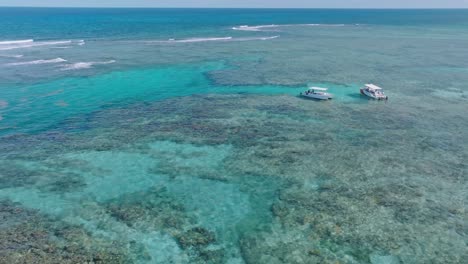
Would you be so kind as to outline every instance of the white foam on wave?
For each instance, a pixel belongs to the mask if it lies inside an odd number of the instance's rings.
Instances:
[[[253,26],[243,25],[236,27],[231,28],[234,30],[243,31],[268,31],[264,29],[271,29],[269,30],[270,32],[272,28],[276,28],[280,26],[279,25],[275,25],[274,24],[270,25],[263,25]]]
[[[28,39],[26,40],[21,40],[5,41],[0,41],[0,45],[13,45],[20,44],[31,43],[35,41],[32,39]]]
[[[64,70],[74,70],[87,69],[91,68],[95,65],[102,65],[111,64],[117,62],[114,60],[108,60],[110,61],[94,62],[79,62],[66,65],[61,69]]]
[[[146,41],[144,42],[150,44],[159,43],[189,43],[208,42],[212,42],[216,41],[225,42],[248,41],[259,40],[268,40],[277,38],[280,36],[268,36],[266,37],[249,37],[239,38],[227,37],[205,38],[198,38],[180,39],[158,40],[150,41]]]
[[[56,59],[42,60],[38,60],[22,62],[10,63],[6,64],[6,65],[10,66],[14,66],[31,65],[48,64],[52,64],[57,63],[66,62],[66,60],[61,58],[54,58]]]
[[[20,54],[16,54],[18,55],[0,55],[0,57],[7,58],[21,58],[24,56]]]
[[[303,24],[298,26],[311,26],[326,27],[343,27],[347,25],[345,24]],[[356,26],[359,24],[355,24]]]
[[[259,32],[264,31],[279,31],[279,28],[284,27],[305,26],[312,26],[321,27],[319,26],[328,27],[339,27],[346,26],[346,24],[283,24],[279,25],[275,24],[270,24],[272,25],[260,25],[254,26],[244,25],[232,27],[233,30],[242,31],[255,31]],[[356,27],[360,24],[355,24]]]
[[[150,41],[145,41],[148,43],[192,43],[201,42],[220,41],[227,41],[232,40],[232,37],[214,37],[212,38],[197,38],[177,39],[160,40]]]
[[[237,38],[236,41],[247,41],[264,40],[270,40],[275,39],[281,37],[279,36],[270,36],[268,37],[251,37],[241,38]]]
[[[0,41],[0,50],[7,50],[20,49],[36,47],[45,46],[67,45],[71,45],[73,44],[80,45],[84,45],[86,41],[82,40],[75,41],[73,40],[68,40],[46,41],[36,41],[32,39],[28,39],[26,40],[2,41]]]

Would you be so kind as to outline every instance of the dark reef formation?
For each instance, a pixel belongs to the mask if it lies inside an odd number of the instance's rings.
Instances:
[[[287,96],[206,95],[172,99],[151,103],[141,103],[119,108],[107,108],[88,115],[66,120],[58,128],[35,135],[18,135],[1,138],[0,185],[2,189],[30,188],[46,194],[63,195],[83,191],[90,186],[83,175],[89,173],[98,177],[112,173],[89,162],[63,155],[67,153],[128,153],[143,156],[154,162],[146,173],[151,177],[167,176],[169,182],[188,175],[199,179],[236,186],[239,193],[225,195],[247,195],[251,212],[241,216],[230,236],[222,237],[222,231],[201,222],[194,209],[187,208],[179,194],[172,193],[161,182],[135,192],[123,193],[112,199],[95,201],[91,195],[86,198],[93,203],[102,218],[124,225],[127,230],[148,234],[159,232],[169,236],[180,249],[183,261],[195,263],[223,263],[236,256],[248,263],[462,263],[467,259],[466,190],[468,148],[466,144],[468,120],[458,114],[464,106],[453,105],[451,109],[439,109],[437,115],[427,115],[426,109],[415,109],[409,104],[359,104],[355,105],[318,103]],[[105,239],[90,233],[83,227],[72,225],[9,202],[0,204],[1,263],[121,263],[154,261],[141,241]],[[153,150],[149,144],[158,141],[168,141],[181,146],[193,146],[192,151],[176,150]],[[206,154],[218,148],[227,150],[225,156]],[[274,186],[268,195],[266,182]]]
[[[71,263],[132,263],[132,261],[127,255],[124,245],[119,245],[118,241],[108,241],[94,237],[79,226],[68,225],[62,222],[54,220],[42,215],[36,211],[25,209],[18,205],[9,201],[1,201],[0,206],[0,263]]]

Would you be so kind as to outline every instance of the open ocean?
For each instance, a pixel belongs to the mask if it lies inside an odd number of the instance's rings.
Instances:
[[[360,263],[387,264],[466,263],[468,256],[468,10],[218,9],[110,9],[0,8],[0,263],[266,263]],[[329,87],[335,98],[324,103],[297,97],[309,85]],[[374,83],[385,88],[389,101],[372,101],[358,94],[364,83]]]

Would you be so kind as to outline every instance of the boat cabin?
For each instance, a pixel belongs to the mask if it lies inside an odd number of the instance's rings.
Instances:
[[[366,84],[365,86],[366,90],[372,93],[379,94],[383,94],[383,88],[380,87],[376,85],[372,84]]]
[[[381,100],[382,99],[388,99],[388,98],[385,94],[382,88],[376,85],[372,84],[366,84],[364,88],[361,88],[361,93],[367,96],[372,98]]]
[[[325,93],[328,89],[329,88],[313,87],[309,87],[309,88],[306,92],[306,94],[325,94]]]

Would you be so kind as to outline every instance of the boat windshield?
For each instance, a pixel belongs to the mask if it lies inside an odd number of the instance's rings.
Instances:
[[[383,94],[384,93],[383,90],[378,89],[380,90],[370,89],[368,87],[367,91],[374,94]]]
[[[305,94],[316,94],[323,95],[328,93],[326,93],[327,89],[323,88],[308,88],[310,89],[306,90]]]

